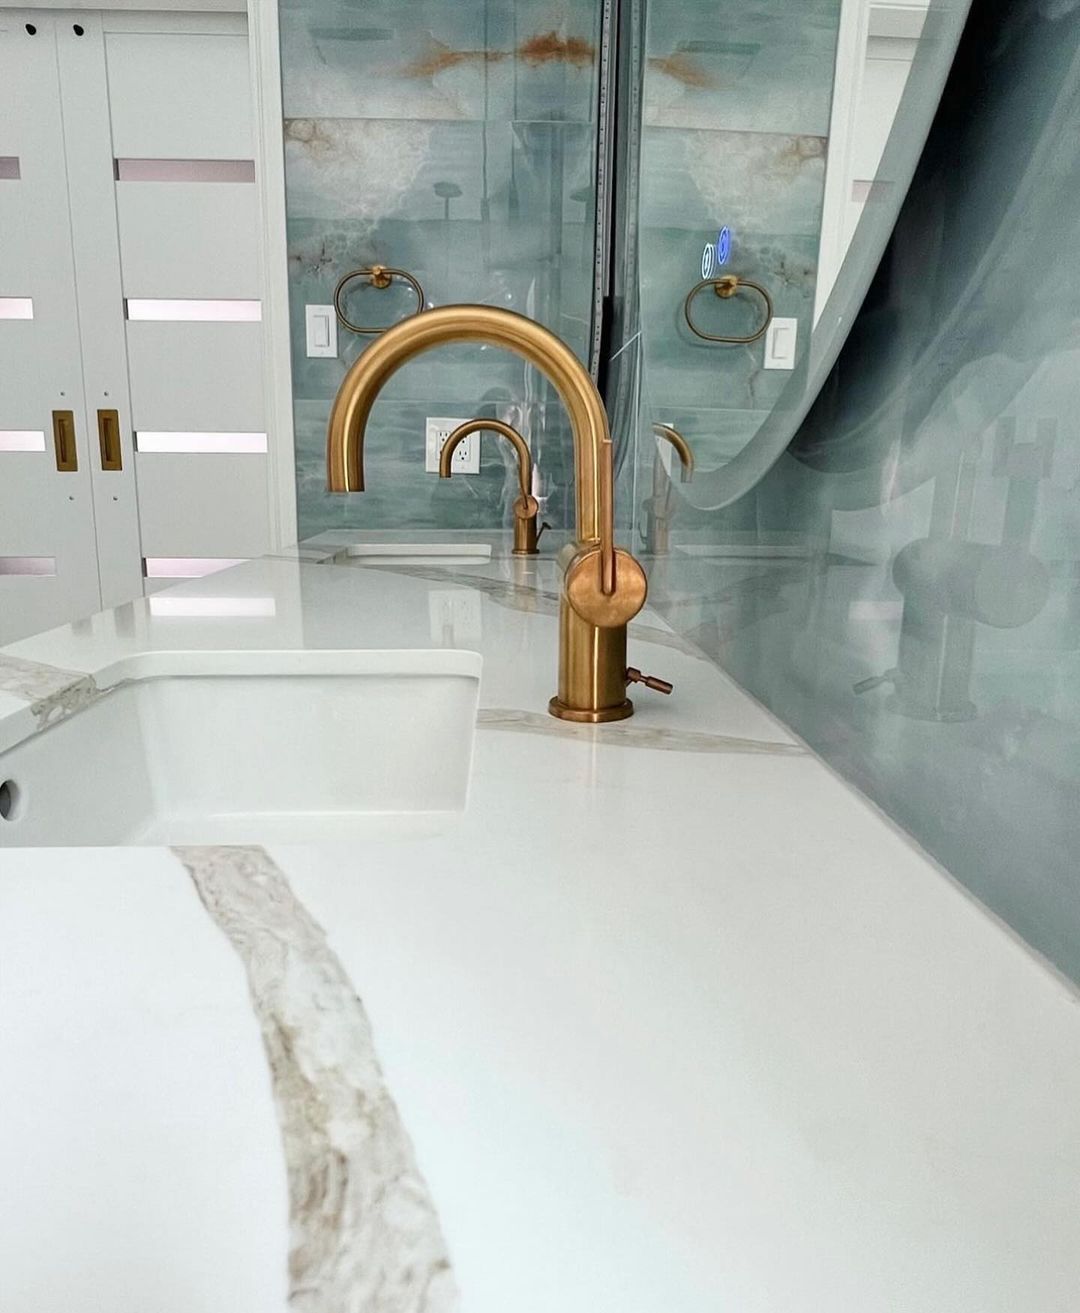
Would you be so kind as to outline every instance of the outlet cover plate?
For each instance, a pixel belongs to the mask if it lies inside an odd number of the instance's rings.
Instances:
[[[438,474],[439,460],[442,448],[452,432],[463,423],[467,422],[467,418],[427,417],[426,422],[425,467],[427,472]],[[480,470],[480,433],[476,432],[466,437],[455,450],[451,471],[455,474],[478,474]]]

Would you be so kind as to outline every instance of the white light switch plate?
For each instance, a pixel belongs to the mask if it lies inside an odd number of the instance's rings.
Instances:
[[[427,417],[426,424],[425,468],[428,473],[438,473],[441,450],[452,432],[468,420],[463,418]],[[480,433],[476,432],[466,437],[455,449],[451,471],[455,474],[478,474],[480,470]]]
[[[791,370],[795,368],[798,325],[798,319],[793,317],[774,317],[766,330],[763,368],[775,370]]]
[[[306,356],[311,357],[337,357],[337,323],[334,305],[305,305],[306,345]]]

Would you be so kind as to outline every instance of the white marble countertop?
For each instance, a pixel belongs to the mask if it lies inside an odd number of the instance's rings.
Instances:
[[[441,835],[274,849],[0,849],[0,1305],[6,1313],[285,1313],[397,1313],[457,1309],[474,1313],[1075,1313],[1080,1282],[1080,1011],[1070,990],[737,687],[647,613],[631,628],[630,661],[677,684],[671,700],[641,691],[633,720],[597,729],[566,726],[544,714],[556,675],[555,566],[500,557],[466,569],[333,566],[311,547],[244,565],[0,650],[0,734],[12,738],[73,709],[118,660],[154,651],[459,645],[482,652],[484,663],[471,800],[460,822]]]

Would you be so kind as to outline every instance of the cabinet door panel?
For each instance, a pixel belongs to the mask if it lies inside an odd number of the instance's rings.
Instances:
[[[247,34],[148,31],[105,34],[113,155],[124,164],[115,183],[123,292],[129,307],[126,336],[134,431],[193,435],[192,450],[138,453],[135,458],[143,557],[242,558],[264,552],[271,541],[267,454],[217,455],[198,450],[198,435],[263,433],[266,429],[263,342],[258,196],[254,175]],[[133,301],[161,301],[147,320]],[[231,320],[242,301],[248,320]]]
[[[19,160],[0,175],[0,296],[31,298],[33,318],[0,319],[0,643],[5,643],[99,609],[100,601],[90,469],[91,443],[85,416],[57,67],[56,22],[47,12],[0,10],[0,156]],[[57,469],[52,412],[72,412],[64,441],[72,446],[78,469],[62,472]],[[39,449],[25,450],[29,442],[3,439],[12,432],[41,434]]]
[[[114,31],[98,12],[0,11],[0,299],[0,378],[0,644],[137,596],[143,590],[144,556],[242,557],[262,551],[271,539],[267,455],[260,452],[223,465],[229,474],[217,496],[206,493],[215,468],[196,443],[189,454],[136,456],[135,430],[198,435],[265,432],[258,204],[254,175],[247,37],[243,31],[205,30],[195,15],[141,16],[134,30]],[[174,302],[180,318],[139,321],[126,315],[130,300]],[[52,412],[71,411],[63,432],[69,469],[57,469]],[[244,302],[252,307],[248,322],[216,322],[215,310]],[[207,302],[207,314],[183,315],[193,302]],[[108,416],[107,445],[98,439],[101,415]]]
[[[91,437],[91,478],[93,490],[99,575],[103,606],[115,606],[141,595],[143,578],[126,353],[126,345],[104,39],[100,15],[87,12],[57,23],[57,37],[73,252],[78,300],[87,427]],[[114,412],[120,462],[103,460],[99,432],[99,412]]]
[[[125,32],[107,34],[106,41],[114,150],[117,158],[251,159],[253,154],[247,36],[238,34]]]

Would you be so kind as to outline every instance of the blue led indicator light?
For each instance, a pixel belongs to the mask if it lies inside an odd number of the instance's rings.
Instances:
[[[730,257],[732,238],[730,229],[725,225],[720,231],[716,240],[715,246],[716,262],[718,266],[724,266]]]

